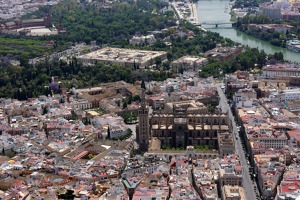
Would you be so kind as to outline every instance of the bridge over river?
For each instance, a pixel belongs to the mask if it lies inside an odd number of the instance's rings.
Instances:
[[[216,27],[220,26],[221,25],[229,25],[229,24],[231,25],[235,22],[227,21],[204,21],[204,22],[193,24],[197,26],[208,25],[212,25]]]

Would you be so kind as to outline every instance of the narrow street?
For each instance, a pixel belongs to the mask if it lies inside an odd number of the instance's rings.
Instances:
[[[228,104],[227,99],[222,90],[220,87],[220,84],[217,84],[217,88],[219,95],[220,99],[220,103],[219,105],[222,110],[222,112],[229,112],[229,116],[231,121],[232,121],[233,132],[235,140],[235,146],[236,154],[239,156],[240,160],[243,170],[243,184],[247,199],[248,200],[255,200],[256,198],[256,193],[254,189],[254,186],[256,186],[256,182],[251,180],[249,173],[249,167],[250,167],[247,163],[244,152],[243,151],[241,140],[239,136],[239,135],[236,123],[231,111],[231,110]]]

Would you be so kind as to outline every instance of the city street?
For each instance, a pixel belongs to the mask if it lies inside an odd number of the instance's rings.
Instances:
[[[251,180],[249,173],[249,167],[250,167],[247,163],[248,160],[246,160],[245,155],[243,151],[241,140],[239,137],[239,135],[236,123],[231,111],[231,110],[228,104],[227,99],[222,90],[220,87],[220,84],[217,84],[217,88],[219,95],[220,99],[220,103],[219,105],[222,110],[222,112],[229,112],[229,116],[231,121],[232,121],[233,132],[235,141],[235,145],[236,153],[239,156],[240,160],[243,170],[243,184],[247,199],[248,200],[255,200],[257,195],[254,189],[254,186],[256,186],[256,182]],[[236,139],[236,135],[237,137],[239,139]]]

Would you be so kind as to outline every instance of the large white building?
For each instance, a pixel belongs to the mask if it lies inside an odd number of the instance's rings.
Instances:
[[[292,76],[300,76],[300,65],[286,64],[278,64],[274,65],[269,65],[265,66],[262,70],[263,72],[263,76],[267,78],[283,77]]]
[[[88,101],[84,99],[77,99],[77,100],[72,102],[74,108],[77,109],[87,109],[92,108],[92,103],[91,103]]]
[[[126,127],[121,124],[120,125],[116,124],[112,123],[114,124],[109,125],[110,131],[110,138],[118,138],[127,134],[128,132],[128,131],[127,127]]]
[[[265,148],[267,149],[271,148],[276,149],[280,149],[284,147],[288,144],[288,140],[287,136],[283,133],[279,132],[273,132],[272,130],[268,129],[263,129],[262,126],[260,130],[261,131],[250,134],[247,134],[248,140],[251,141],[258,141],[264,144]]]
[[[300,174],[300,166],[296,164],[293,164],[286,168],[286,170],[281,182],[280,185],[277,186],[277,196],[276,196],[278,200],[299,200],[300,198],[300,187],[299,183],[300,179],[299,172]]]
[[[222,187],[222,200],[246,200],[246,197],[245,192],[243,188],[244,187],[234,186],[226,185]]]
[[[167,52],[161,51],[151,51],[131,49],[118,48],[114,48],[106,47],[90,53],[78,56],[77,59],[84,64],[91,65],[92,65],[98,62],[99,63],[110,65],[114,64],[124,66],[140,68],[146,68],[150,66],[155,64],[156,59],[161,59],[159,60],[163,61],[167,59]]]
[[[176,60],[171,63],[171,67],[173,71],[178,72],[179,69],[181,68],[185,70],[192,70],[194,71],[198,69],[203,66],[207,65],[208,63],[208,59],[203,57],[193,56],[184,56]]]
[[[292,100],[300,100],[300,88],[296,88],[298,89],[293,89],[283,90],[280,92],[279,92],[278,96],[281,101]]]
[[[133,36],[132,39],[130,39],[129,43],[133,45],[148,44],[152,44],[156,42],[155,36],[153,35],[148,35],[146,36]]]
[[[251,107],[252,105],[252,100],[257,98],[257,94],[255,90],[252,88],[243,88],[245,89],[240,89],[234,94],[233,99],[234,102],[237,106],[241,101],[242,105],[239,107],[243,107],[245,104],[249,104],[248,107]]]

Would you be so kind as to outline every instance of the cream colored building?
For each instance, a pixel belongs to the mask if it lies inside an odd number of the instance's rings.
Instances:
[[[268,65],[264,67],[263,66],[262,73],[263,71],[263,76],[269,78],[273,78],[277,76],[278,77],[283,77],[288,76],[286,77],[293,76],[300,76],[300,67],[299,65],[289,64],[277,64],[275,65]]]
[[[243,188],[243,187],[236,186],[232,186],[226,185],[222,187],[222,200],[246,200],[245,192]]]
[[[134,66],[140,68],[146,68],[150,66],[155,64],[155,60],[160,58],[162,62],[163,61],[167,59],[167,52],[161,51],[155,51],[137,50],[133,49],[113,48],[107,47],[96,51],[90,52],[90,53],[78,56],[77,59],[83,63],[84,64],[88,64],[93,65],[98,62],[99,63],[107,64],[108,65],[115,64],[123,66],[134,67]]]
[[[172,62],[171,63],[171,67],[173,71],[178,72],[179,69],[181,68],[185,70],[192,70],[194,71],[199,68],[208,64],[208,59],[203,57],[193,56],[184,56]]]
[[[220,183],[222,186],[225,185],[238,186],[242,186],[243,184],[242,169],[238,170],[231,166],[229,166],[220,169]],[[241,166],[236,166],[239,167],[241,168]]]

